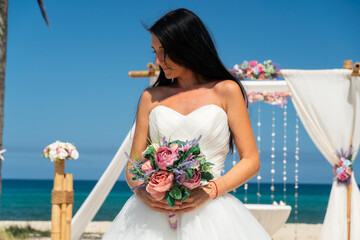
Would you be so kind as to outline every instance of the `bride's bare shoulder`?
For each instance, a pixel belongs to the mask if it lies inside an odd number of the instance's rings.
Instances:
[[[233,80],[223,80],[221,81],[220,81],[215,84],[213,89],[215,93],[221,97],[226,99],[236,97],[242,97],[242,92],[240,87],[238,83]]]
[[[221,100],[223,106],[227,113],[230,107],[236,105],[237,106],[243,102],[244,101],[243,94],[240,87],[238,83],[233,80],[224,80],[217,83],[216,83],[213,89],[216,94]]]
[[[144,107],[150,112],[152,108],[159,104],[159,103],[164,97],[168,91],[168,87],[164,86],[159,86],[155,87],[150,87],[144,90],[141,96],[139,106]]]

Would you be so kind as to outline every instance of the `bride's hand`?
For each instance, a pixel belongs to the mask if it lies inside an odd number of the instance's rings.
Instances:
[[[176,203],[174,207],[174,213],[178,214],[187,212],[192,211],[203,206],[206,203],[211,200],[215,198],[216,194],[215,186],[213,184],[215,183],[210,183],[206,185],[198,187],[192,190],[191,191],[190,197],[181,204]]]
[[[171,208],[167,203],[165,199],[159,200],[157,200],[150,195],[146,190],[146,187],[140,187],[136,189],[135,188],[134,192],[140,200],[141,200],[149,207],[152,209],[152,210],[170,214],[168,213],[174,212],[176,206],[173,207],[175,208]],[[177,205],[180,202],[176,202]]]

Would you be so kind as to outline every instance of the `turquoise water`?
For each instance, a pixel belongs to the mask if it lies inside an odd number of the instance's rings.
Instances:
[[[50,201],[53,184],[52,180],[5,180],[3,182],[3,189],[0,206],[0,220],[51,220],[51,205]],[[298,200],[298,223],[322,223],[324,218],[331,188],[331,185],[321,184],[300,184],[298,191],[299,195]],[[104,203],[94,219],[96,221],[112,221],[125,203],[132,194],[125,181],[118,181],[115,185]],[[74,181],[74,187],[75,195],[73,213],[75,214],[90,192],[95,185],[97,181]],[[271,203],[270,190],[270,184],[263,183],[260,186],[261,199],[257,198],[257,184],[250,184],[247,191],[248,203],[258,203],[267,204]],[[288,184],[286,197],[287,203],[292,206],[293,210],[287,222],[293,223],[295,221],[294,214],[294,184]],[[275,184],[275,201],[284,200],[283,193],[283,184]],[[243,187],[240,187],[234,195],[244,202],[245,193]]]

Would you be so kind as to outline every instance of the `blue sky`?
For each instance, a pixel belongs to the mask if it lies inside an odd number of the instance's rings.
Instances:
[[[51,179],[53,175],[53,164],[40,157],[44,147],[57,140],[74,142],[81,154],[78,160],[67,163],[67,172],[74,173],[74,179],[98,179],[111,160],[134,121],[138,98],[148,84],[148,79],[130,79],[127,73],[132,70],[145,70],[147,62],[153,62],[154,58],[150,45],[150,36],[141,23],[149,26],[169,10],[184,7],[194,11],[206,24],[213,36],[220,55],[225,65],[230,68],[235,64],[247,60],[264,61],[270,59],[280,64],[282,69],[323,69],[342,68],[342,61],[348,59],[359,61],[360,47],[360,3],[356,1],[221,1],[114,1],[45,1],[52,29],[47,28],[40,14],[36,1],[18,0],[9,2],[5,105],[4,146],[8,151],[4,155],[2,175],[6,179]],[[332,179],[332,169],[313,144],[301,125],[300,130],[300,181],[330,183]],[[265,136],[270,133],[271,107],[261,103],[263,110],[263,143],[262,170],[264,181],[269,181],[269,160],[270,138]],[[293,171],[293,157],[295,111],[289,104],[289,148],[289,172]],[[281,149],[282,111],[278,106],[277,141],[277,149]],[[251,119],[256,120],[256,107],[249,108]],[[355,173],[359,168],[359,163],[355,162]],[[231,156],[226,169],[231,167]],[[277,169],[281,170],[282,165],[278,164]],[[282,178],[277,174],[277,182]],[[289,181],[293,181],[290,172]],[[277,162],[283,161],[281,156]]]

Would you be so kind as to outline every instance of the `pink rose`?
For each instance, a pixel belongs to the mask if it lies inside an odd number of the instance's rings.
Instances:
[[[257,61],[250,61],[249,64],[251,67],[255,67],[258,63]]]
[[[170,147],[172,148],[164,147],[160,147],[157,151],[155,155],[155,161],[158,165],[160,169],[165,170],[166,170],[166,167],[171,167],[173,166],[173,162],[177,160],[178,145],[176,144],[172,146]]]
[[[162,200],[165,196],[165,192],[169,190],[170,190],[173,185],[174,177],[173,173],[168,171],[159,170],[159,171],[153,174],[151,178],[149,183],[146,188],[147,192],[149,192],[151,196],[157,200]]]
[[[345,181],[348,177],[346,173],[345,172],[341,172],[338,176],[338,177],[340,180],[341,181]]]
[[[142,171],[145,173],[147,173],[155,169],[153,167],[150,160],[148,160],[144,162],[141,166]]]
[[[199,170],[195,169],[194,172],[193,176],[189,179],[188,180],[184,180],[182,184],[186,187],[190,189],[191,190],[195,188],[200,185],[201,181],[201,174]]]
[[[352,172],[350,168],[351,167],[347,167],[345,170],[346,173],[351,176]]]

